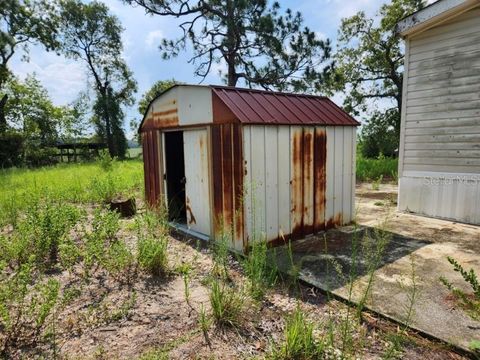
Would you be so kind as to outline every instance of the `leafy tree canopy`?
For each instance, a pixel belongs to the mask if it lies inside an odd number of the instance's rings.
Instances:
[[[331,92],[340,91],[345,94],[344,108],[353,115],[365,115],[370,119],[361,134],[367,144],[362,147],[365,156],[378,156],[380,152],[386,154],[393,154],[393,150],[398,149],[400,130],[400,116],[402,100],[403,68],[404,54],[403,41],[396,31],[396,25],[404,17],[424,7],[424,0],[393,0],[389,4],[383,4],[374,18],[368,18],[363,11],[351,17],[343,19],[339,30],[338,41],[338,49],[334,57],[336,66],[335,73],[331,73],[327,84]],[[384,107],[385,111],[378,111],[379,106]]]
[[[58,48],[58,43],[56,39],[57,31],[57,22],[58,18],[50,1],[44,0],[2,0],[0,7],[0,133],[6,130],[5,108],[9,97],[3,89],[11,73],[8,67],[9,62],[15,53],[22,52],[24,61],[28,59],[28,47],[33,43],[40,43],[44,45],[48,51]]]
[[[317,71],[330,55],[330,42],[318,39],[315,33],[303,25],[303,19],[300,13],[295,13],[288,9],[282,14],[278,2],[268,5],[267,0],[228,0],[224,1],[210,0],[124,0],[125,2],[143,7],[148,14],[177,17],[184,19],[180,26],[182,34],[177,40],[163,40],[160,46],[164,59],[175,57],[190,44],[194,52],[190,60],[195,66],[195,75],[205,78],[217,64],[226,64],[225,82],[230,86],[236,86],[239,80],[243,80],[249,87],[258,86],[268,89],[272,88],[283,89],[292,88],[298,90],[312,88],[312,83],[317,84],[321,82],[323,70]]]
[[[138,111],[142,117],[146,111],[148,106],[152,100],[165,91],[171,87],[175,85],[180,83],[173,79],[170,80],[160,80],[154,83],[150,89],[144,93],[139,101],[138,107]]]
[[[107,143],[110,155],[123,157],[126,143],[123,127],[124,114],[121,109],[121,105],[132,105],[134,101],[133,95],[137,86],[132,74],[121,55],[123,48],[121,37],[123,29],[118,18],[109,13],[108,7],[101,2],[93,1],[87,4],[79,0],[62,0],[61,5],[61,50],[68,57],[84,61],[92,79],[97,98],[93,108],[95,115],[93,121],[97,128],[97,134]]]

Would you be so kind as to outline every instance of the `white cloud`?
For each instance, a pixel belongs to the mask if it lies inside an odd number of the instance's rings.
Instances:
[[[84,68],[82,63],[67,59],[62,56],[58,56],[52,53],[45,53],[43,49],[39,48],[32,49],[30,62],[24,62],[17,60],[12,62],[11,68],[16,75],[23,79],[29,74],[35,73],[37,78],[47,90],[52,99],[55,104],[66,104],[74,100],[80,92],[85,90],[87,85],[87,79]]]
[[[148,49],[156,49],[158,46],[160,42],[164,37],[162,30],[153,30],[148,33],[145,39],[145,45],[146,43]]]

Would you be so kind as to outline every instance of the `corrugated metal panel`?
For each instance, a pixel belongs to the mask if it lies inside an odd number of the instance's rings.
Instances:
[[[142,147],[144,163],[145,198],[150,206],[157,206],[161,194],[160,181],[160,165],[158,131],[154,130],[142,132]]]
[[[244,250],[244,226],[243,203],[243,159],[242,130],[240,125],[232,124],[212,125],[212,160],[214,215],[214,237],[225,236],[231,238],[232,244],[235,249],[240,250]]]
[[[208,150],[207,139],[207,129],[201,129],[199,130],[191,130],[185,131],[183,135],[184,141],[185,164],[185,169],[186,185],[185,183],[186,199],[187,227],[206,235],[210,235],[210,198]]]
[[[297,239],[331,227],[343,225],[352,218],[354,177],[352,172],[354,164],[353,160],[343,158],[348,156],[352,157],[355,138],[354,128],[295,126],[248,125],[244,127],[243,137],[244,141],[244,157],[245,163],[244,184],[247,194],[244,205],[245,217],[245,232],[249,242],[264,236],[272,244],[280,244],[291,239]],[[349,148],[343,152],[343,146]]]
[[[330,100],[324,97],[307,95],[293,94],[227,87],[215,86],[211,86],[213,91],[233,113],[240,122],[247,124],[293,124],[304,125],[343,125],[356,126],[360,124]]]

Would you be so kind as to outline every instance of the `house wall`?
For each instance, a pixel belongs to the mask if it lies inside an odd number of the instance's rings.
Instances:
[[[480,20],[480,8],[477,7],[435,27],[406,38],[406,56],[404,81],[399,172],[399,194],[398,209],[433,216],[480,224]]]
[[[351,222],[354,213],[355,153],[356,129],[350,126],[290,126],[248,125],[243,127],[244,186],[243,209],[245,216],[245,243],[266,238],[268,242],[281,243],[287,240],[299,238],[329,228]]]

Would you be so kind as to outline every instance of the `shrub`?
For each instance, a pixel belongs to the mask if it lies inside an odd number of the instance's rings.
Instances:
[[[381,180],[379,181],[390,179],[397,182],[398,176],[398,159],[381,156],[377,158],[365,158],[358,154],[356,161],[356,176],[357,180],[362,181],[370,181]]]
[[[101,150],[98,157],[97,161],[99,165],[103,170],[108,172],[111,171],[116,160],[116,157],[111,157],[109,151],[107,150]]]

